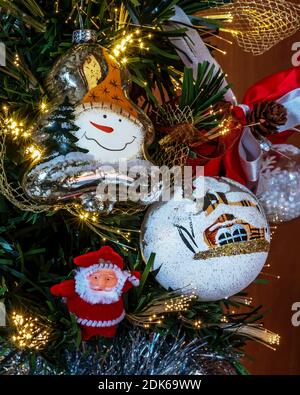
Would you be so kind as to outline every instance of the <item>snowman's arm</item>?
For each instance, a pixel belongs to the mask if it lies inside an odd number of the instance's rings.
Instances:
[[[141,273],[137,271],[132,271],[134,272],[129,272],[129,276],[126,281],[123,287],[122,292],[123,293],[127,292],[128,290],[134,286],[136,287],[139,285],[140,281]]]
[[[50,288],[50,292],[55,296],[67,297],[71,297],[75,295],[75,280],[73,279],[69,280],[66,280],[60,283],[55,285]]]

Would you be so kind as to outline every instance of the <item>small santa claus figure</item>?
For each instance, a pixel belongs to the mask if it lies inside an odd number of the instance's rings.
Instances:
[[[131,287],[139,285],[140,273],[123,270],[123,258],[118,254],[109,246],[104,246],[97,251],[88,253],[75,258],[74,263],[79,266],[74,279],[63,281],[62,283],[52,286],[50,290],[53,295],[64,297],[69,311],[74,314],[82,329],[82,339],[87,340],[96,335],[107,337],[113,337],[117,329],[117,324],[121,322],[125,316],[124,305],[122,298],[122,294],[129,290]]]

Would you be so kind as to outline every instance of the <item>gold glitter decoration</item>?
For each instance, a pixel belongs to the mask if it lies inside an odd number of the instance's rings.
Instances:
[[[260,55],[267,51],[281,41],[293,35],[299,30],[300,22],[300,6],[285,0],[235,0],[230,4],[214,9],[202,11],[195,15],[221,21],[221,31],[229,32],[236,40],[239,46],[243,48],[245,52],[249,52],[255,55]]]
[[[263,252],[269,252],[270,243],[265,240],[251,240],[253,241],[241,242],[233,243],[218,247],[205,251],[197,252],[194,256],[194,260],[204,260],[217,257],[239,255],[256,253]]]

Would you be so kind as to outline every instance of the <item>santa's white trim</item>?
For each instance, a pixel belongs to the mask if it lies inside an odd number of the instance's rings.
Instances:
[[[139,277],[138,279],[137,277],[133,275],[128,272],[129,278],[128,276],[128,281],[130,281],[134,286],[138,286],[140,283]]]
[[[110,327],[116,325],[122,321],[124,319],[125,315],[125,311],[123,310],[122,314],[120,316],[113,320],[108,320],[104,321],[98,320],[90,320],[79,317],[76,316],[76,319],[79,324],[84,326],[93,327]]]
[[[102,303],[103,304],[110,304],[116,302],[120,299],[124,285],[127,279],[134,277],[130,273],[126,271],[122,271],[119,266],[109,261],[105,261],[100,258],[99,263],[92,265],[88,267],[80,267],[75,276],[75,289],[78,295],[84,300],[89,303],[94,304]],[[118,281],[117,285],[110,291],[94,291],[90,289],[89,284],[87,277],[94,272],[100,269],[113,269],[117,277]],[[134,278],[131,280],[136,281]]]

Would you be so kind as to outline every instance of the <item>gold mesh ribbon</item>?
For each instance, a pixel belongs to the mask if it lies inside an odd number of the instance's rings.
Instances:
[[[198,16],[222,21],[220,30],[231,33],[240,47],[254,55],[260,55],[267,51],[281,41],[293,35],[299,30],[300,22],[300,6],[291,2],[283,0],[235,0],[233,3],[214,9],[207,10],[197,13]]]
[[[186,142],[184,137],[189,138],[194,130],[193,124],[194,123],[192,110],[188,106],[183,109],[176,105],[174,109],[171,105],[164,105],[166,106],[156,113],[158,121],[163,122],[160,126],[172,129],[171,132],[161,136],[159,143],[159,148],[151,158],[151,161],[156,165],[161,167],[166,166],[170,169],[175,166],[185,166],[188,158],[190,150]],[[184,129],[188,129],[186,136],[178,133],[179,131],[180,125],[185,125]],[[191,128],[187,127],[191,125]]]
[[[189,155],[189,149],[186,145],[176,142],[172,143],[174,142],[163,145],[160,149],[151,159],[155,164],[160,167],[162,166],[166,166],[171,169],[174,166],[181,166],[179,167],[185,166]]]

